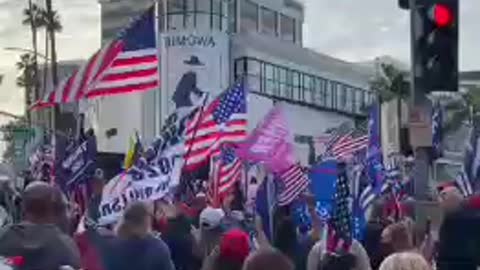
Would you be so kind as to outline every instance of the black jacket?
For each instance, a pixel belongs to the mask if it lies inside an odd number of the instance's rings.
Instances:
[[[479,210],[464,206],[457,211],[447,214],[444,219],[439,232],[438,255],[437,262],[438,270],[449,270],[458,269],[467,270],[471,269],[475,270],[480,261],[480,210]]]
[[[25,261],[25,265],[20,269],[37,270],[57,270],[61,266],[69,265],[77,269],[80,267],[80,257],[79,252],[73,240],[54,225],[42,225],[27,223],[19,223],[9,227],[0,232],[0,255],[7,257],[22,256]]]

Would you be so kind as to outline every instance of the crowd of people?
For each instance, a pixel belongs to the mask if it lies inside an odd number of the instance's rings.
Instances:
[[[85,213],[79,221],[62,192],[56,187],[44,182],[33,182],[21,193],[22,221],[2,228],[0,235],[0,257],[15,258],[18,269],[53,270],[68,266],[74,269],[99,270],[259,270],[267,269],[284,270],[422,270],[478,269],[480,253],[480,200],[475,197],[465,199],[454,186],[439,189],[439,205],[444,212],[444,219],[437,233],[424,224],[416,224],[413,219],[406,216],[397,220],[385,217],[381,200],[374,205],[362,239],[354,240],[348,252],[327,252],[323,224],[308,197],[303,199],[309,203],[312,225],[309,231],[301,233],[295,224],[288,208],[278,208],[274,216],[273,234],[269,236],[265,232],[260,216],[249,217],[236,202],[234,194],[226,195],[217,209],[208,205],[205,194],[199,194],[187,203],[173,199],[164,199],[153,202],[132,202],[125,210],[122,218],[116,225],[100,226],[97,221],[98,215],[99,194],[94,192]]]

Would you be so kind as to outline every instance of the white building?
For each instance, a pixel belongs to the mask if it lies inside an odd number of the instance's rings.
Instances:
[[[128,138],[136,129],[147,142],[158,133],[162,121],[175,107],[172,96],[186,75],[194,73],[195,88],[208,93],[212,98],[240,78],[246,79],[250,92],[248,107],[250,129],[254,127],[277,101],[286,102],[288,120],[295,135],[318,136],[329,128],[337,126],[343,122],[365,117],[364,110],[373,98],[373,94],[367,90],[369,81],[374,74],[373,68],[346,62],[302,47],[302,27],[304,19],[304,6],[295,0],[175,0],[161,2],[159,27],[160,31],[162,88],[157,91],[94,100],[88,105],[87,124],[95,128],[100,152],[123,153],[126,149]],[[128,23],[130,18],[140,13],[152,4],[152,0],[99,0],[101,5],[102,41],[106,41],[114,37],[115,33]],[[298,144],[297,154],[302,163],[307,163],[308,146]],[[107,136],[108,131],[116,130],[116,136]]]

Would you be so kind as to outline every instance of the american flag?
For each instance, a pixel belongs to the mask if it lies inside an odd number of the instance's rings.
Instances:
[[[220,147],[223,143],[236,143],[245,140],[247,133],[247,115],[246,92],[242,84],[236,84],[210,103],[205,109],[201,108],[187,124],[185,144],[186,149],[184,170],[190,172],[204,165],[208,162],[215,151],[219,151]]]
[[[364,134],[358,134],[359,132],[353,131],[348,134],[346,134],[337,141],[337,142],[333,144],[332,149],[333,156],[338,160],[344,160],[344,161],[352,159],[355,153],[367,148],[368,144],[368,135]]]
[[[300,165],[296,164],[289,168],[279,175],[279,177],[282,182],[282,188],[278,197],[278,204],[281,206],[288,205],[296,199],[302,192],[306,190],[309,184],[308,178]]]
[[[316,137],[315,141],[319,144],[323,144],[324,146],[324,151],[323,156],[329,156],[332,154],[331,151],[333,146],[340,140],[344,137],[349,135],[350,133],[351,135],[352,129],[351,125],[349,122],[345,122],[339,126],[329,131],[325,134]]]
[[[117,38],[107,44],[91,57],[88,61],[72,74],[64,79],[51,91],[45,94],[45,96],[34,104],[32,108],[38,108],[52,106],[59,103],[65,103],[74,102],[84,98],[93,98],[93,97],[132,92],[152,90],[158,88],[159,84],[159,75],[158,70],[159,58],[156,46],[155,23],[154,9],[152,6],[143,14],[131,22],[124,30],[120,32]]]
[[[353,234],[352,217],[350,209],[349,192],[349,187],[346,172],[342,165],[340,165],[339,172],[336,184],[336,190],[333,203],[332,216],[329,222],[327,244],[327,251],[331,253],[341,253],[348,252],[351,246]]]
[[[219,154],[212,156],[212,178],[214,182],[210,183],[211,187],[211,193],[214,201],[218,201],[218,198],[225,194],[229,192],[234,185],[241,179],[242,175],[243,165],[239,158],[237,158],[234,148],[229,146],[223,146]]]
[[[466,173],[462,170],[463,171],[459,171],[456,176],[455,181],[460,190],[465,197],[469,197],[469,196],[473,195],[473,190],[470,182]]]

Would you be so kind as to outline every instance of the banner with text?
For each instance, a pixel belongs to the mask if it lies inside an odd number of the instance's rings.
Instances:
[[[246,160],[263,164],[269,171],[275,173],[283,171],[287,169],[294,164],[296,160],[293,148],[293,136],[291,133],[285,117],[282,105],[278,105],[273,108],[247,139],[244,143],[240,144],[237,150],[238,156]]]
[[[183,148],[180,144],[167,150],[152,163],[148,163],[143,160],[127,171],[117,176],[109,182],[104,188],[102,197],[102,201],[99,207],[100,216],[99,221],[100,224],[108,224],[115,223],[121,216],[125,208],[130,202],[137,201],[152,201],[163,198],[166,195],[174,191],[179,184],[180,177],[183,164]]]
[[[206,96],[211,100],[229,86],[229,39],[227,33],[219,32],[180,31],[176,32],[165,33],[161,35],[161,61],[162,89],[161,93],[162,97],[161,112],[162,115],[169,115],[174,111],[180,111],[196,105],[200,105]]]

